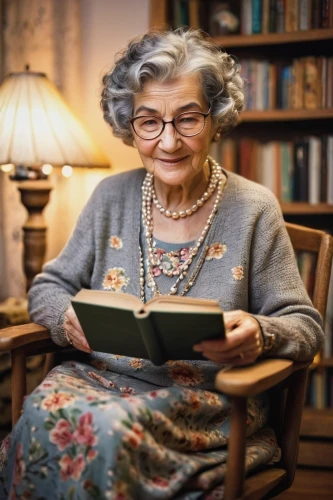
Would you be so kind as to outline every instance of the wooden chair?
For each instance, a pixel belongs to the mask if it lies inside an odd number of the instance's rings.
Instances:
[[[297,460],[300,424],[306,389],[307,374],[310,363],[301,363],[278,359],[265,359],[252,366],[241,368],[234,368],[216,375],[216,389],[230,396],[232,404],[230,438],[228,448],[228,461],[225,482],[225,500],[251,500],[271,498],[291,486],[294,478]],[[281,450],[281,459],[279,463],[256,472],[245,479],[244,466],[246,431],[247,398],[264,391],[272,391],[270,425],[274,428]],[[32,322],[31,324],[8,328],[0,330],[0,351],[11,351],[12,361],[12,418],[14,426],[20,415],[23,399],[26,393],[26,357],[37,354],[61,351],[51,340],[47,329]],[[312,299],[315,306],[325,319],[328,291],[333,251],[333,238],[325,232],[287,223],[286,225],[295,251],[308,251],[317,254],[314,291]]]

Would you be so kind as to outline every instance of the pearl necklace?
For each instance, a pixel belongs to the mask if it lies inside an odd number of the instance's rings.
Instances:
[[[185,210],[177,211],[173,211],[165,209],[158,200],[153,186],[152,191],[152,199],[157,209],[159,209],[160,213],[164,215],[169,218],[171,217],[175,220],[180,218],[184,218],[191,215],[209,199],[212,195],[216,188],[220,175],[220,168],[217,164],[213,163],[211,169],[211,173],[207,190],[203,194],[191,208]]]
[[[154,252],[153,243],[153,225],[152,210],[153,188],[153,175],[147,173],[142,186],[142,217],[148,249],[148,287],[151,288],[154,296],[161,295],[154,278],[153,271],[153,266],[158,264],[157,257]],[[188,272],[188,269],[202,244],[213,221],[222,197],[223,190],[226,180],[221,168],[210,156],[209,160],[212,166],[212,175],[214,170],[214,175],[216,179],[217,193],[213,207],[202,232],[195,244],[190,249],[190,255],[179,268],[179,275],[176,281],[171,287],[168,295],[173,295],[177,293],[179,283],[184,279]],[[193,285],[205,258],[206,252],[201,258],[188,283],[180,295],[184,295]],[[142,251],[140,247],[140,276],[141,298],[143,302],[145,297],[144,282],[144,267]],[[169,275],[172,276],[172,271]]]

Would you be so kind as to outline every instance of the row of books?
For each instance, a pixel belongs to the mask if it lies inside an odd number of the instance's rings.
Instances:
[[[241,34],[248,35],[262,33],[281,33],[333,27],[333,0],[241,0]]]
[[[310,136],[291,141],[274,141],[262,142],[252,138],[243,138],[239,140],[231,139],[225,139],[220,143],[213,143],[211,154],[226,169],[240,174],[249,179],[262,184],[271,189],[278,199],[282,202],[304,202],[312,204],[324,203],[333,204],[333,135],[319,137]]]
[[[214,36],[240,34],[244,35],[291,32],[315,29],[333,28],[333,0],[231,0],[227,1],[215,0],[168,0],[167,5],[167,13],[170,23],[173,28],[183,25],[189,25],[193,27],[200,27]]]
[[[317,57],[310,56],[295,59],[289,64],[284,61],[271,62],[267,60],[246,59],[240,61],[242,75],[245,80],[245,109],[251,110],[282,109],[320,109],[333,107],[333,57]]]
[[[333,369],[329,368],[327,369],[315,369],[310,372],[308,382],[308,388],[306,400],[305,405],[313,408],[318,409],[333,408]]]

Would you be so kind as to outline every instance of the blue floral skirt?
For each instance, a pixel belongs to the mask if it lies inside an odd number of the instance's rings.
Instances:
[[[153,367],[148,361],[130,358],[118,359],[94,359],[87,363],[71,361],[55,368],[25,401],[23,414],[10,435],[2,442],[0,450],[0,499],[40,499],[56,500],[110,499],[114,500],[141,499],[223,499],[223,480],[226,468],[230,405],[228,398],[205,387],[205,370],[196,362],[169,362],[163,367]],[[247,427],[246,472],[275,460],[278,454],[278,448],[273,431],[266,426],[268,409],[266,396],[249,400]]]

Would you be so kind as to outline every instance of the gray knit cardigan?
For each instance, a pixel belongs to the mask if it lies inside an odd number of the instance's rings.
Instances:
[[[263,356],[276,356],[299,360],[311,359],[320,349],[324,337],[320,315],[313,307],[305,290],[298,271],[294,254],[284,223],[278,202],[270,191],[233,173],[226,172],[227,182],[217,213],[202,250],[216,243],[223,244],[224,254],[205,260],[194,286],[190,289],[188,296],[217,299],[224,311],[239,309],[250,312],[260,323],[264,337],[275,339],[273,347]],[[145,173],[144,168],[105,178],[97,187],[81,214],[74,231],[66,246],[58,257],[44,266],[43,272],[36,277],[29,293],[30,312],[32,320],[49,328],[53,339],[58,345],[68,345],[62,326],[65,310],[70,306],[70,300],[81,288],[102,289],[105,276],[110,269],[122,269],[125,284],[123,291],[140,297],[140,283],[139,279],[140,259],[139,247],[141,224],[141,187]],[[117,236],[121,242],[119,246],[110,244],[110,236]],[[179,293],[186,284],[186,278],[181,284]],[[194,262],[189,269],[196,267]]]

